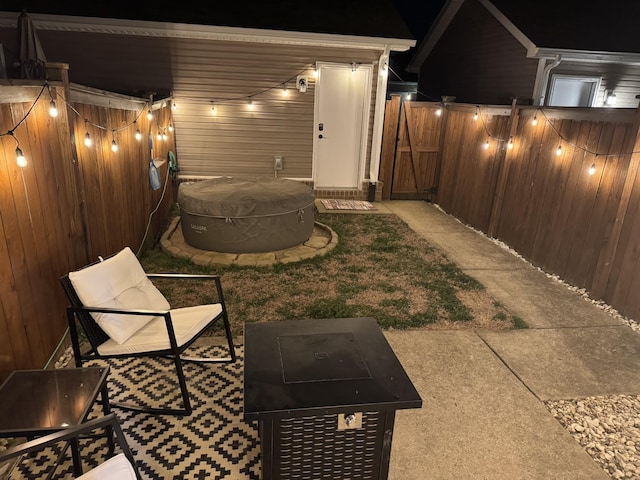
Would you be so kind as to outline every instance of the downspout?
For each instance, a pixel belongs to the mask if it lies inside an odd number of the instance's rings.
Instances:
[[[554,61],[550,64],[545,67],[543,73],[543,84],[542,89],[540,93],[540,105],[543,106],[545,105],[546,97],[546,93],[548,85],[550,73],[551,70],[556,67],[561,63],[562,59],[560,55],[556,55]]]
[[[380,56],[378,64],[378,69],[375,108],[373,125],[371,155],[370,159],[369,180],[370,184],[369,189],[369,200],[372,201],[371,196],[375,197],[375,191],[378,180],[381,157],[382,137],[384,125],[384,120],[387,86],[387,76],[382,73],[387,71],[390,51],[389,45],[386,45],[383,52]]]

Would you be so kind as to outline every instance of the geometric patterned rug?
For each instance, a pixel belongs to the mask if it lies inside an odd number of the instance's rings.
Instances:
[[[243,404],[243,347],[236,345],[237,361],[233,364],[204,364],[184,363],[184,370],[193,408],[191,416],[152,415],[127,411],[112,407],[120,422],[141,474],[144,479],[184,479],[231,480],[260,479],[260,447],[256,422],[245,422],[242,416]],[[141,400],[155,406],[179,406],[180,395],[174,365],[170,360],[140,357],[114,360],[97,360],[85,363],[86,366],[111,366],[108,382],[110,400],[132,403]],[[58,452],[46,451],[33,458],[24,457],[9,476],[11,480],[43,478],[43,471]],[[105,440],[100,439],[81,440],[80,450],[85,471],[104,460],[107,449]],[[217,346],[200,346],[189,349],[189,353],[196,355],[225,355],[225,349]],[[64,463],[57,469],[55,479],[73,479],[71,461],[69,453]],[[89,418],[103,415],[97,404]]]

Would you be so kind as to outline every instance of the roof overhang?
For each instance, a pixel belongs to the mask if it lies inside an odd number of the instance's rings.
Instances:
[[[591,63],[611,63],[631,65],[640,65],[640,54],[620,52],[588,51],[564,49],[534,47],[527,52],[527,57],[531,58],[546,59],[552,59],[559,55],[563,61],[567,61]]]
[[[35,27],[42,30],[97,33],[153,37],[178,38],[280,44],[380,50],[387,47],[392,51],[405,51],[414,46],[417,41],[410,39],[405,39],[302,32],[203,25],[118,19],[28,13]],[[17,28],[18,12],[0,12],[0,28]]]

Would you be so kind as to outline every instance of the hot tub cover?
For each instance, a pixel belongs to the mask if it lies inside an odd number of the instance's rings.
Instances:
[[[271,178],[241,178],[223,177],[189,184],[180,184],[178,192],[182,232],[187,243],[194,247],[206,250],[231,253],[267,252],[289,248],[303,243],[309,239],[313,231],[314,217],[314,194],[310,186],[294,180]]]
[[[191,214],[232,219],[237,218],[283,214],[310,206],[314,201],[314,196],[312,188],[304,183],[288,179],[252,177],[222,177],[186,184],[180,184],[177,198],[180,208]]]

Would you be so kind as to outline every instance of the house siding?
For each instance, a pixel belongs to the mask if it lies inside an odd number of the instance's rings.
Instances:
[[[600,88],[597,96],[596,107],[601,107],[605,106],[605,98],[606,90],[614,90],[617,100],[615,108],[637,108],[639,104],[639,100],[635,97],[640,93],[640,66],[608,63],[584,62],[574,62],[563,60],[558,66],[551,71],[551,74],[574,75],[600,77],[601,81]]]
[[[312,75],[313,65],[318,62],[373,64],[371,106],[372,110],[368,127],[367,152],[364,178],[368,179],[377,81],[377,63],[382,50],[245,42],[43,30],[38,33],[48,61],[68,63],[70,80],[76,83],[115,92],[148,97],[161,98],[172,95],[177,107],[173,113],[178,164],[181,177],[274,175],[273,155],[283,155],[283,169],[277,173],[283,177],[309,180],[312,176],[315,80]],[[6,29],[0,32],[0,40],[11,49],[15,42],[15,30]],[[297,74],[306,74],[310,84],[305,94],[294,88]],[[247,97],[253,95],[255,106],[252,112],[247,107]],[[282,94],[282,84],[286,80],[289,94],[285,99]],[[216,115],[211,114],[211,101],[215,101]]]
[[[433,100],[438,100],[443,96],[455,96],[458,102],[493,104],[510,104],[513,97],[520,97],[525,104],[532,99],[538,61],[526,58],[526,49],[476,0],[467,0],[460,8],[453,20],[421,67],[419,75],[419,90]]]

